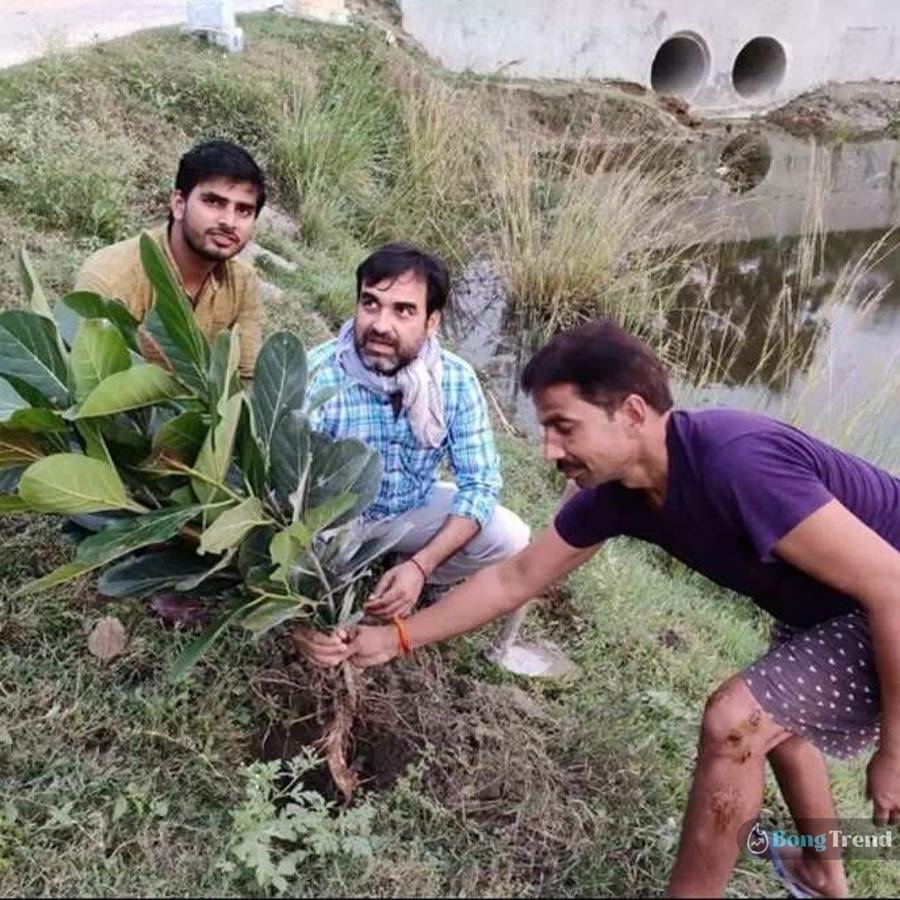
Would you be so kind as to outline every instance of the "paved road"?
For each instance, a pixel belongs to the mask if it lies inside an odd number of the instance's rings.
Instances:
[[[97,40],[106,40],[148,28],[177,24],[185,20],[186,0],[0,0],[0,68],[16,64],[45,53],[49,48],[82,44]],[[234,10],[239,13],[263,10],[279,4],[279,0],[233,0]]]

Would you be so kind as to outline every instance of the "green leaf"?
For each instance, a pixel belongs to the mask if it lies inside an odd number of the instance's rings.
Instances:
[[[0,495],[0,515],[9,514],[28,511],[28,504],[20,497],[16,495]]]
[[[123,519],[115,522],[96,534],[87,538],[79,545],[75,560],[85,564],[103,564],[149,544],[162,543],[178,535],[187,524],[202,513],[202,507],[194,505],[188,507],[172,509],[164,509],[147,512],[133,519]]]
[[[273,440],[281,421],[288,412],[301,412],[304,402],[307,379],[307,366],[305,350],[299,338],[288,332],[278,332],[267,340],[260,351],[255,364],[251,406],[254,418],[255,430],[268,468]]]
[[[330,498],[320,505],[304,512],[303,523],[309,532],[314,536],[331,525],[348,510],[353,508],[357,500],[357,495],[348,492]]]
[[[249,406],[245,405],[242,412],[238,433],[238,444],[240,460],[240,468],[249,491],[258,496],[265,496],[267,491],[266,476],[266,469],[260,446],[253,432],[253,425],[252,414]]]
[[[256,607],[243,618],[240,623],[243,628],[252,632],[257,638],[268,631],[290,620],[308,617],[314,604],[306,598],[278,597],[272,597]]]
[[[65,406],[68,402],[68,368],[61,351],[59,339],[54,322],[40,314],[23,310],[8,310],[0,313],[0,375],[15,377],[31,387],[56,406]]]
[[[58,414],[52,410],[39,408],[28,408],[15,411],[6,423],[7,427],[24,432],[29,432],[39,434],[51,434],[64,432],[69,430],[69,424]]]
[[[371,465],[371,457],[374,451],[361,441],[352,438],[335,440],[315,431],[312,435],[312,463],[309,479],[307,499],[308,506],[318,506],[334,495],[351,490],[364,471]]]
[[[356,498],[356,502],[333,521],[336,526],[354,519],[374,502],[380,490],[383,476],[383,461],[380,453],[370,448],[369,457],[360,473],[352,482],[351,489]]]
[[[4,469],[33,463],[43,458],[44,454],[33,435],[26,432],[17,431],[5,428],[0,428],[0,469]]]
[[[241,387],[236,377],[240,355],[240,345],[237,330],[233,331],[222,331],[217,336],[212,349],[208,379],[210,402],[210,407],[215,408],[222,399],[226,400]]]
[[[310,545],[312,541],[312,537],[302,523],[295,523],[280,531],[272,538],[269,549],[271,561],[282,570],[289,568],[299,550]],[[280,581],[284,575],[284,571],[275,576]]]
[[[251,569],[261,565],[270,566],[269,546],[276,529],[270,524],[256,528],[243,540],[238,551],[237,568],[241,575],[246,578]]]
[[[237,427],[240,418],[243,399],[243,394],[236,394],[224,403],[222,417],[216,428],[210,430],[197,457],[194,468],[208,479],[217,483],[224,483],[232,458]],[[191,483],[199,500],[204,503],[216,502],[226,496],[223,492],[207,482],[195,477]]]
[[[139,366],[113,374],[104,379],[86,398],[77,414],[78,419],[109,415],[142,407],[174,398],[179,395],[179,387],[176,381],[159,366],[149,364]]]
[[[120,300],[104,297],[92,292],[79,291],[66,294],[60,301],[61,305],[81,317],[89,320],[96,319],[107,320],[116,326],[131,351],[139,352],[137,337],[138,322]]]
[[[111,466],[115,465],[97,422],[85,420],[77,423],[76,427],[84,442],[86,456],[105,462]]]
[[[353,540],[347,540],[348,535],[331,538],[323,562],[340,572],[346,577],[350,577],[363,570],[397,545],[413,528],[413,524],[408,522],[400,524],[380,521],[369,524],[361,533],[357,530],[353,532]]]
[[[227,510],[218,517],[213,524],[202,533],[199,553],[222,553],[237,546],[254,527],[266,524],[261,501],[256,497],[250,497],[231,509]]]
[[[84,321],[77,334],[71,350],[71,363],[75,387],[75,399],[80,402],[86,398],[100,383],[113,374],[127,370],[131,365],[131,358],[125,340],[113,324],[107,320],[97,318]]]
[[[292,504],[298,515],[303,506],[311,461],[310,452],[312,437],[308,419],[298,414],[283,416],[279,427],[274,434],[271,449],[270,481],[277,497],[282,504]]]
[[[137,517],[119,520],[87,538],[79,545],[75,560],[28,584],[19,590],[18,594],[31,593],[75,578],[108,564],[145,546],[165,542],[177,536],[184,527],[203,510],[195,505],[187,508],[154,511]]]
[[[22,281],[27,301],[31,310],[36,313],[52,320],[53,316],[49,302],[36,274],[26,249],[21,247],[18,260],[20,277]]]
[[[41,578],[30,582],[15,592],[14,597],[39,592],[49,588],[75,579],[88,572],[89,568],[73,562],[59,567]]]
[[[209,429],[202,415],[195,411],[187,411],[176,416],[164,423],[158,430],[153,440],[153,449],[155,454],[160,455],[164,453],[190,465],[193,464],[199,453]]]
[[[68,514],[92,513],[115,509],[135,509],[135,504],[128,496],[116,470],[103,462],[78,454],[64,453],[52,455],[32,464],[23,474],[19,487],[19,494],[34,511]]]
[[[173,587],[182,580],[205,573],[209,568],[208,561],[175,547],[124,560],[106,569],[98,580],[97,587],[102,594],[111,597],[123,597],[142,598]]]
[[[283,580],[286,570],[292,566],[300,552],[309,548],[318,533],[326,528],[337,518],[355,505],[356,497],[352,494],[342,494],[330,499],[318,507],[307,511],[303,521],[294,523],[276,534],[272,539],[270,546],[270,558],[281,569],[274,577],[278,580]]]
[[[144,270],[154,287],[155,299],[153,308],[145,323],[147,329],[158,342],[180,378],[184,379],[187,385],[202,392],[205,385],[210,355],[209,344],[200,330],[191,307],[163,252],[153,239],[146,233],[139,238],[140,253]]]
[[[249,601],[241,598],[232,604],[225,616],[211,626],[196,640],[189,645],[176,661],[171,674],[171,680],[180,681],[231,623],[237,619],[242,618],[248,611],[261,602],[260,598]]]
[[[35,408],[52,408],[50,401],[34,388],[20,379],[10,375],[5,375],[5,379],[21,397],[27,401],[29,405]]]
[[[70,347],[74,342],[82,322],[81,318],[69,308],[58,302],[54,308],[54,320],[56,324],[59,336],[66,345]]]
[[[30,407],[29,403],[19,394],[14,389],[6,380],[0,378],[0,422],[6,423],[15,411]]]
[[[175,590],[187,592],[193,591],[202,583],[217,573],[229,567],[236,551],[232,548],[212,566],[207,568],[203,571],[189,576],[178,581],[175,586]]]
[[[83,423],[94,422],[99,426],[99,430],[106,444],[118,465],[136,466],[149,457],[152,449],[150,439],[138,422],[134,421],[131,413],[123,413],[115,416],[93,420],[82,420]]]

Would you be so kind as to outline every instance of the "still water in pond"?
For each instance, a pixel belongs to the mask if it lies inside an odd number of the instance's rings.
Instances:
[[[775,133],[758,137],[749,154],[741,148],[749,165],[738,173],[728,140],[703,146],[700,162],[711,172],[711,197],[690,216],[715,216],[720,245],[706,248],[678,303],[689,310],[704,305],[704,324],[710,344],[727,345],[729,365],[701,389],[682,383],[677,398],[680,405],[716,404],[756,409],[797,421],[824,437],[831,437],[900,469],[900,257],[900,239],[891,232],[900,224],[900,143],[887,140],[823,148]],[[536,429],[531,403],[517,391],[517,376],[532,350],[507,312],[503,285],[488,263],[475,263],[456,287],[449,331],[455,348],[486,374],[492,392],[520,426],[533,433]],[[805,365],[786,371],[777,354],[766,356],[766,347],[772,347],[773,330],[792,333],[792,356],[801,355]],[[810,229],[823,235],[812,273],[797,298],[798,270],[810,245]],[[888,236],[880,252],[852,279],[846,274],[878,240]],[[673,315],[669,327],[687,330],[686,317]],[[785,305],[785,285],[792,289],[791,301]],[[784,307],[793,310],[787,322]]]

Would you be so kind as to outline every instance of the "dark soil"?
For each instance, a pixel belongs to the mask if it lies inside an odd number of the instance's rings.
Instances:
[[[509,846],[521,847],[524,864],[540,869],[551,866],[559,853],[571,854],[588,839],[579,815],[580,805],[597,799],[611,775],[595,769],[587,757],[575,723],[559,721],[539,696],[511,684],[491,684],[452,674],[437,651],[418,651],[413,658],[364,672],[360,677],[359,710],[353,728],[348,762],[360,777],[363,791],[388,789],[425,753],[428,761],[415,788],[431,801],[502,837]],[[269,760],[288,758],[317,743],[327,725],[335,677],[296,662],[262,674],[253,682],[254,693],[268,711],[270,722],[251,747],[252,756]],[[340,796],[325,766],[312,775],[307,785],[336,802]]]

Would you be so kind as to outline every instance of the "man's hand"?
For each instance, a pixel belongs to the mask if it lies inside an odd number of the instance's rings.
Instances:
[[[893,825],[900,823],[900,758],[882,747],[872,756],[867,769],[867,783],[866,796],[873,801],[873,821],[876,826]]]
[[[366,612],[388,622],[396,616],[405,617],[410,613],[417,603],[425,584],[425,577],[414,561],[407,560],[384,573],[364,606]]]
[[[396,628],[391,626],[362,626],[357,631],[349,647],[351,655],[350,662],[357,667],[364,668],[381,664],[388,662],[399,655],[400,647]]]
[[[303,654],[315,665],[321,667],[332,667],[338,665],[351,656],[350,634],[344,629],[340,629],[329,635],[310,628],[298,627],[290,634],[299,652]]]

